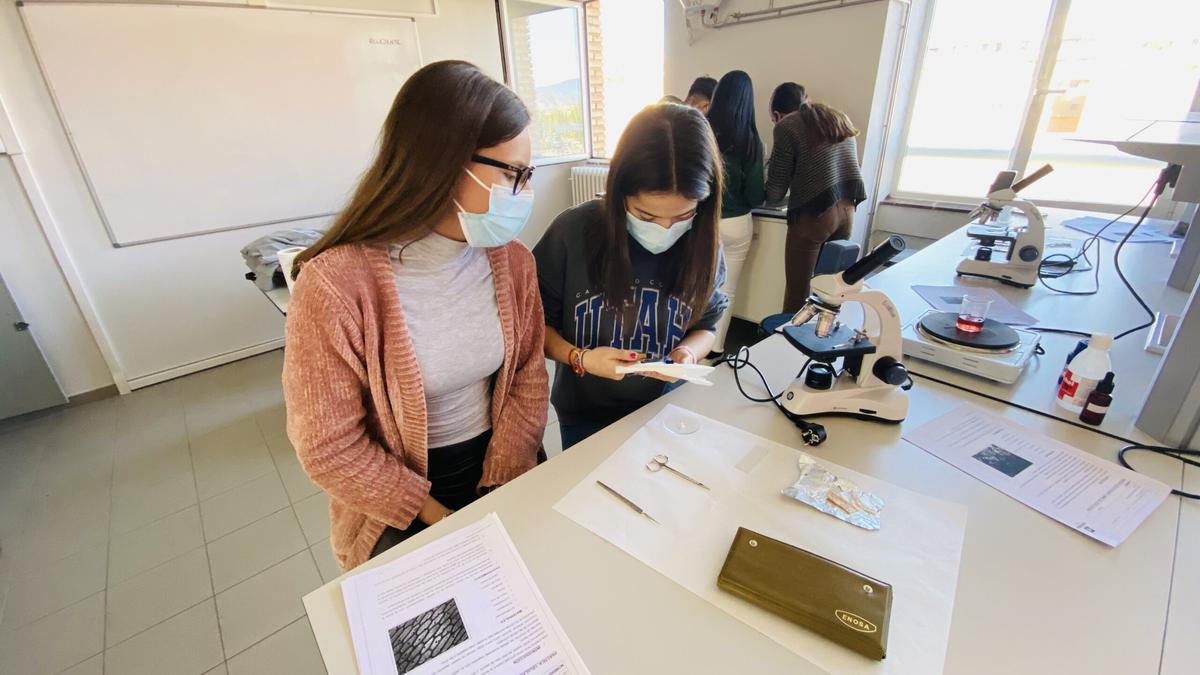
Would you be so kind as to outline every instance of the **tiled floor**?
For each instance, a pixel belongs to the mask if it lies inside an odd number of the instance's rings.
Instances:
[[[327,497],[306,478],[286,437],[280,380],[282,352],[274,352],[121,396],[0,426],[0,672],[6,675],[179,673],[284,674],[325,673],[300,597],[338,574],[328,543]],[[552,412],[546,439],[549,453],[558,452],[558,428]]]

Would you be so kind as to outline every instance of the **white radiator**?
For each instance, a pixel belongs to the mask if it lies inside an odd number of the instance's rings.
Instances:
[[[572,205],[578,205],[594,198],[600,193],[604,192],[609,169],[607,165],[590,164],[581,166],[571,167],[570,178],[572,186]]]

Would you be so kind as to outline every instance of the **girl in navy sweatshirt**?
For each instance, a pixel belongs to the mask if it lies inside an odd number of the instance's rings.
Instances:
[[[647,107],[630,121],[612,158],[604,197],[565,211],[557,217],[534,250],[546,322],[545,354],[558,363],[551,398],[558,415],[564,450],[666,392],[671,378],[617,374],[617,367],[639,361],[668,359],[680,363],[695,363],[713,347],[715,327],[729,302],[720,289],[725,277],[717,224],[721,213],[722,163],[713,134],[703,115],[689,107],[668,103]]]

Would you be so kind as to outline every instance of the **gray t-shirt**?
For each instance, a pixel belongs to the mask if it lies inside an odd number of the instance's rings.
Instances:
[[[720,290],[725,274],[724,256],[720,255],[714,289],[705,308],[688,307],[666,289],[672,280],[664,279],[670,251],[655,256],[629,237],[632,277],[629,290],[637,299],[636,311],[628,312],[633,321],[619,321],[614,312],[604,306],[604,292],[589,279],[588,264],[596,252],[587,250],[584,233],[589,223],[600,225],[605,217],[602,202],[594,200],[560,213],[534,249],[546,325],[559,331],[563,338],[580,348],[606,346],[645,353],[648,360],[661,360],[673,350],[689,331],[714,329],[730,301]],[[557,364],[551,398],[561,423],[570,424],[614,419],[662,395],[669,385],[659,380],[633,375],[618,381],[587,375],[578,378],[567,365]],[[701,312],[700,318],[689,327],[694,312]]]
[[[492,378],[503,364],[504,345],[491,266],[485,250],[432,233],[405,246],[392,246],[391,255],[397,288],[423,381],[428,420],[428,443],[430,448],[438,448],[472,439],[491,428],[490,414]]]

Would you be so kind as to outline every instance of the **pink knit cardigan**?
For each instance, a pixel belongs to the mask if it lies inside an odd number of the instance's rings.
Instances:
[[[386,246],[355,244],[331,248],[305,265],[296,282],[287,317],[283,380],[288,435],[308,476],[330,496],[331,544],[340,567],[346,571],[366,561],[386,526],[405,530],[417,516],[428,494],[427,415],[422,377],[403,312]],[[502,485],[534,467],[544,431],[548,405],[548,379],[543,354],[544,321],[533,256],[525,246],[516,242],[488,250],[504,339],[504,362],[493,381],[491,415],[493,434],[484,463],[481,488]]]

